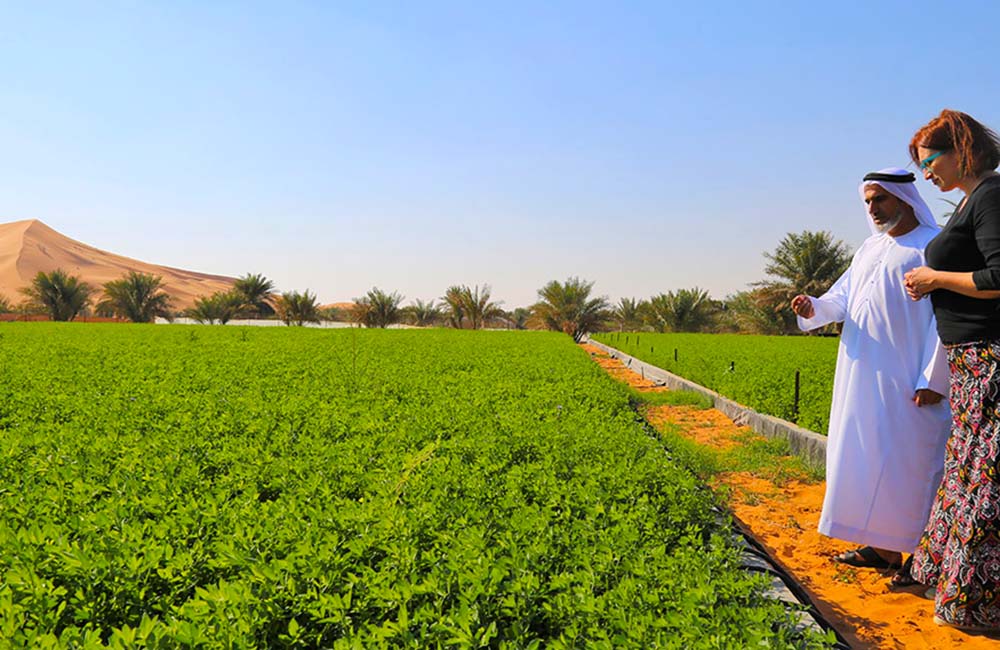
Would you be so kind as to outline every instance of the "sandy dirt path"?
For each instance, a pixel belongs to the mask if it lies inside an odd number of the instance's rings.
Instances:
[[[726,497],[728,506],[738,520],[768,550],[769,554],[803,586],[824,617],[833,624],[855,649],[961,649],[1000,648],[1000,641],[940,627],[933,623],[933,602],[922,597],[923,587],[894,592],[887,587],[892,572],[848,567],[833,561],[832,557],[855,546],[818,534],[817,529],[825,487],[823,481],[791,480],[779,483],[745,472],[719,474],[710,483]],[[681,435],[702,445],[718,449],[729,449],[753,436],[747,427],[739,427],[716,409],[702,410],[688,406],[647,406],[646,417],[655,428],[674,425]],[[584,345],[594,361],[616,378],[640,390],[666,390],[641,377],[594,346]]]

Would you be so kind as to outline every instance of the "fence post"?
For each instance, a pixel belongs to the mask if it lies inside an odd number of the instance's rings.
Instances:
[[[797,370],[795,374],[794,399],[793,411],[794,415],[794,422],[797,423],[799,416],[800,387],[800,371]]]

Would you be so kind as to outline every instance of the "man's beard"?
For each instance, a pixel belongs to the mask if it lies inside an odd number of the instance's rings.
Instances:
[[[881,224],[873,223],[876,230],[879,234],[883,234],[887,233],[895,227],[901,221],[903,214],[901,210],[900,210],[889,220]]]

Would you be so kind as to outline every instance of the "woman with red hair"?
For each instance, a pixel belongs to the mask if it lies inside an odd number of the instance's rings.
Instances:
[[[906,274],[906,290],[914,300],[930,295],[941,341],[948,350],[952,428],[946,450],[944,474],[924,533],[913,558],[912,577],[935,588],[935,623],[974,632],[1000,631],[1000,290],[1000,175],[995,171],[1000,163],[1000,141],[992,131],[965,113],[946,110],[914,134],[909,147],[910,156],[930,181],[942,191],[958,189],[966,194],[941,232],[926,245],[926,265]]]

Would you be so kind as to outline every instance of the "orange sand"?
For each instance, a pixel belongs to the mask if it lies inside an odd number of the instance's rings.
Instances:
[[[729,505],[739,524],[768,549],[772,559],[795,577],[827,620],[856,648],[919,649],[960,649],[1000,648],[1000,641],[967,634],[933,624],[933,602],[919,596],[926,588],[918,587],[898,592],[888,591],[887,584],[892,572],[853,568],[833,562],[832,557],[855,546],[818,534],[817,528],[825,487],[823,482],[811,484],[792,480],[779,486],[766,479],[741,472],[721,475],[713,482],[728,487]],[[714,409],[700,410],[682,406],[649,407],[646,414],[652,425],[675,424],[684,436],[704,445],[724,449],[742,443],[734,438],[746,436],[747,428],[735,426],[727,417]],[[595,361],[615,377],[641,390],[662,390],[593,346],[583,345]]]

